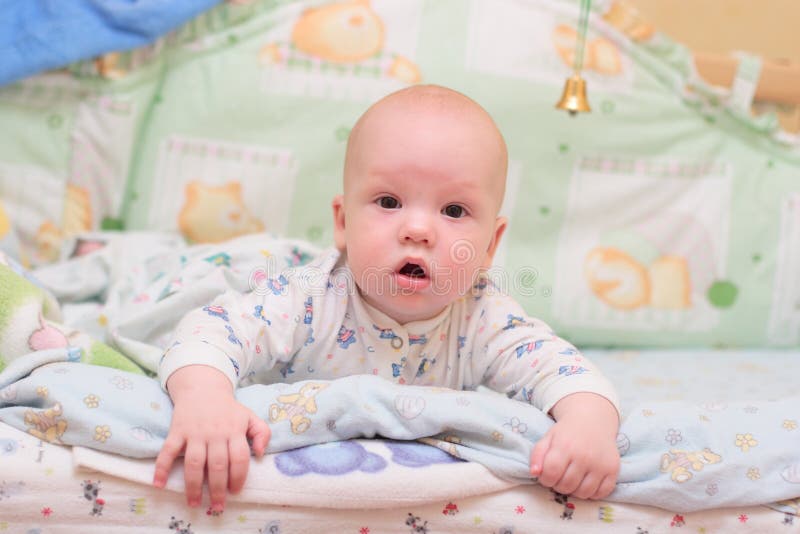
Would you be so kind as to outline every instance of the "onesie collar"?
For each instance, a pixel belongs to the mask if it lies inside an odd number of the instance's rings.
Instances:
[[[440,326],[450,314],[452,309],[453,303],[448,304],[440,313],[435,316],[428,319],[410,322],[402,325],[387,315],[371,305],[363,298],[358,290],[356,290],[353,297],[356,310],[360,307],[376,326],[383,329],[390,329],[400,332],[404,331],[412,335],[421,335],[431,333]]]

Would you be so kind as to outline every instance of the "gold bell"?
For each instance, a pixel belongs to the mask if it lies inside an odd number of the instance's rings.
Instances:
[[[564,88],[561,99],[555,106],[557,109],[566,110],[573,116],[579,112],[590,112],[591,110],[586,95],[586,81],[576,73],[567,79]]]

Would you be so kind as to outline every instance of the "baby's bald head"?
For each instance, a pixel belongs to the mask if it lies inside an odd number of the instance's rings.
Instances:
[[[337,247],[344,252],[362,295],[373,306],[402,324],[433,317],[455,300],[467,294],[481,270],[489,268],[507,224],[506,218],[498,215],[504,195],[507,166],[507,150],[501,134],[489,114],[471,99],[457,92],[442,87],[426,85],[410,87],[387,96],[368,109],[353,128],[347,146],[344,174],[344,194],[333,199],[334,239]],[[411,260],[419,267],[411,279],[403,270]]]
[[[398,91],[383,98],[371,106],[357,121],[349,135],[344,166],[344,185],[345,199],[353,183],[359,176],[359,163],[364,151],[372,150],[371,141],[380,136],[391,135],[401,144],[405,135],[420,135],[415,129],[420,127],[423,135],[435,135],[440,125],[457,123],[457,128],[469,134],[457,142],[464,144],[463,150],[480,150],[489,161],[491,172],[482,178],[487,180],[487,189],[490,193],[498,212],[504,196],[508,159],[506,144],[499,130],[490,115],[472,99],[456,91],[436,85],[416,85]]]

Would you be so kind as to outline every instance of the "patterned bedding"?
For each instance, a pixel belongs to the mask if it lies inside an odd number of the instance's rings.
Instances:
[[[378,494],[368,471],[356,471],[360,484],[342,488],[302,457],[281,465],[274,456],[265,458],[265,470],[259,471],[262,487],[273,489],[266,504],[241,502],[252,494],[232,499],[223,515],[214,517],[198,509],[188,510],[180,493],[155,490],[146,484],[150,471],[146,463],[137,464],[119,457],[120,465],[108,466],[108,457],[91,449],[53,445],[0,422],[0,532],[125,532],[244,532],[352,532],[361,534],[391,532],[471,532],[482,533],[555,531],[657,533],[684,526],[694,532],[792,532],[800,530],[800,500],[786,501],[781,511],[761,506],[739,506],[688,513],[642,505],[567,499],[536,486],[518,486],[502,481],[478,464],[454,462],[436,454],[437,449],[413,446],[401,453],[376,440],[347,441],[362,454],[381,456],[389,469],[402,474],[402,481],[390,491]],[[718,409],[735,399],[776,399],[792,393],[792,379],[800,370],[800,353],[771,351],[700,351],[590,351],[590,355],[612,376],[624,397],[623,410],[680,396],[685,401],[712,404]],[[465,488],[458,495],[442,495],[442,488],[458,476]],[[796,443],[799,417],[784,421],[786,436]],[[416,483],[427,469],[435,469],[434,482],[422,490]],[[663,436],[653,435],[654,441],[687,439],[677,430]],[[693,363],[697,373],[680,377],[680,366]],[[108,474],[109,469],[126,475],[127,479]],[[710,497],[715,486],[703,487]]]
[[[460,422],[449,433],[464,440],[440,439],[436,448],[413,442],[353,440],[272,454],[253,468],[248,487],[219,518],[185,508],[180,491],[181,472],[174,473],[168,491],[156,491],[149,486],[153,459],[133,460],[107,453],[123,434],[134,449],[154,448],[168,418],[169,404],[148,378],[115,369],[71,363],[77,360],[119,367],[119,361],[93,344],[39,350],[9,363],[0,377],[0,420],[18,426],[0,423],[0,464],[2,475],[0,529],[48,532],[89,532],[130,527],[137,532],[527,532],[581,525],[583,530],[654,532],[687,524],[707,532],[735,528],[759,532],[800,524],[797,499],[765,507],[751,504],[770,503],[769,492],[781,486],[789,499],[797,496],[798,403],[792,401],[793,378],[800,368],[798,351],[587,351],[619,386],[625,420],[618,445],[624,453],[622,483],[608,502],[582,502],[494,475],[491,460],[482,465],[455,461],[440,449],[466,457],[476,442]],[[86,283],[105,283],[106,305],[69,308],[65,322],[76,324],[104,316],[116,345],[146,363],[165,333],[152,329],[157,314],[178,311],[216,281],[235,286],[247,272],[247,253],[256,242],[290,263],[303,254],[296,244],[256,237],[226,244],[224,251],[209,246],[178,249],[139,235],[73,262],[39,273],[64,301],[90,291]],[[533,439],[539,423],[526,414],[507,411],[495,422],[498,436]],[[130,418],[123,427],[109,417],[107,407],[125,400],[146,404],[143,409],[128,409],[128,418],[142,414],[138,425]],[[95,374],[80,376],[71,398],[62,387],[79,366]],[[121,271],[108,264],[125,260],[122,250],[146,259]],[[391,396],[385,404],[406,415],[418,405],[407,394],[400,410]],[[471,402],[467,393],[453,395],[452,401],[462,408]],[[376,404],[366,401],[356,410],[367,415]],[[618,501],[655,503],[659,508],[622,504]],[[319,429],[330,432],[346,429],[336,424]],[[713,440],[707,450],[698,440]],[[81,419],[76,406],[90,415]],[[329,405],[320,401],[320,416]],[[74,449],[53,443],[75,443]],[[142,394],[149,383],[153,394]],[[722,501],[732,508],[716,508]],[[473,434],[495,435],[484,430]]]

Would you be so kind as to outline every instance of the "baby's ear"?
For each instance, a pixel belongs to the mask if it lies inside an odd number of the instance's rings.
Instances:
[[[500,216],[496,219],[494,232],[487,251],[487,258],[485,268],[490,268],[494,256],[501,239],[507,227],[507,218]]]
[[[342,194],[334,196],[332,204],[334,223],[334,239],[335,245],[340,251],[344,251],[346,246],[345,237],[345,223],[344,200]]]

